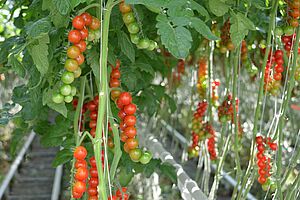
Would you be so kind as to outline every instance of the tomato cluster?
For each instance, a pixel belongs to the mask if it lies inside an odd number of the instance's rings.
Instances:
[[[75,181],[73,185],[72,194],[73,198],[79,199],[80,198],[81,198],[86,190],[86,181],[88,177],[88,173],[87,164],[85,160],[85,159],[87,155],[87,150],[82,146],[78,146],[75,150],[73,155],[76,160],[75,166],[76,170],[75,175],[74,174]]]
[[[215,145],[216,141],[216,138],[215,131],[212,125],[208,123],[206,123],[204,128],[206,133],[209,133],[210,138],[209,136],[207,144],[209,155],[210,153],[210,159],[212,160],[216,160],[217,158],[217,154]]]
[[[83,54],[86,49],[86,40],[89,36],[95,34],[91,31],[95,31],[100,28],[100,22],[97,18],[93,17],[88,13],[84,13],[80,15],[75,17],[72,22],[72,26],[75,28],[68,33],[68,38],[69,42],[73,44],[72,46],[68,47],[67,52],[67,58],[64,65],[65,69],[61,77],[62,82],[58,92],[53,94],[52,98],[53,102],[58,103],[58,104],[63,102],[70,103],[73,99],[76,94],[76,87],[70,85],[76,78],[80,77],[81,73],[81,69],[80,65],[84,64],[85,58]],[[90,31],[86,28],[89,27]],[[90,38],[93,39],[95,38]]]
[[[198,74],[197,89],[198,93],[200,97],[200,98],[204,99],[206,96],[206,91],[208,86],[207,81],[208,77],[207,75],[208,71],[207,66],[207,59],[205,57],[201,57],[199,60],[198,65]]]
[[[95,157],[94,156],[89,159],[90,170],[89,168],[89,172],[90,176],[88,183],[88,187],[87,191],[89,196],[88,200],[98,199],[98,194],[97,187],[99,182],[96,161]],[[104,151],[102,151],[101,156],[102,165],[102,169],[104,169]]]
[[[140,33],[140,27],[136,20],[136,18],[131,6],[127,4],[125,4],[124,0],[119,4],[119,9],[122,14],[123,21],[125,24],[129,33],[130,33],[130,38],[132,42],[133,43],[137,45],[137,48],[142,49],[146,49],[150,51],[154,50],[157,46],[157,43],[154,41],[147,38],[141,38]]]
[[[288,19],[288,21],[290,25],[291,26],[295,28],[299,26],[299,22],[298,21],[300,13],[299,11],[300,1],[298,0],[289,0],[291,1],[287,1]]]
[[[108,197],[108,200],[128,200],[129,198],[129,194],[127,192],[127,188],[125,187],[123,187],[121,188],[116,191],[116,195],[114,195],[110,197]]]
[[[229,18],[224,24],[221,29],[221,35],[220,52],[222,53],[226,53],[228,49],[230,51],[231,51],[235,48],[231,40],[230,35],[230,23]]]
[[[275,96],[278,95],[279,91],[281,85],[282,73],[284,70],[284,65],[283,67],[284,62],[283,57],[283,51],[278,49],[278,51],[277,49],[273,55],[272,52],[270,52],[265,70],[264,81],[264,89],[269,92],[273,95]]]
[[[120,67],[120,62],[121,61],[117,60],[116,65],[114,68],[112,65],[112,70],[110,74],[110,80],[109,84],[111,89],[112,87],[111,91],[110,96],[111,94],[111,99],[114,101],[119,98],[120,94],[121,94],[121,90],[117,88],[119,88],[121,84],[120,81],[121,74],[119,69]]]
[[[258,181],[261,185],[262,184],[266,183],[268,178],[272,175],[270,173],[271,167],[271,158],[266,155],[265,152],[266,147],[269,147],[270,150],[275,151],[277,150],[277,145],[275,142],[271,142],[271,138],[265,138],[262,136],[257,136],[256,139],[257,149],[258,151],[256,156],[258,160],[257,163],[259,169],[258,172],[259,176]]]
[[[221,122],[232,121],[233,117],[233,110],[232,97],[230,93],[225,100],[223,102],[218,108],[218,113],[219,121]],[[238,112],[238,99],[236,99],[236,109]]]

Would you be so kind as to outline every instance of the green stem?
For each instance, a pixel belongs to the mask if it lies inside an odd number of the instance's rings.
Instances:
[[[87,10],[94,7],[100,8],[102,6],[98,3],[94,3],[92,4],[91,4],[82,9],[77,12],[78,14],[79,15],[80,15],[86,11]]]
[[[280,0],[276,0],[271,2],[273,3],[270,19],[270,22],[269,27],[267,33],[268,33],[267,40],[267,45],[265,54],[261,70],[261,76],[258,95],[255,112],[253,132],[251,145],[250,158],[246,172],[242,181],[241,188],[239,192],[238,197],[237,199],[241,199],[246,184],[255,164],[255,139],[257,134],[258,128],[258,124],[261,113],[261,109],[263,96],[264,92],[263,89],[264,83],[265,67],[267,63],[268,57],[268,53],[269,55],[271,45],[272,33],[275,27],[275,18],[278,6],[278,1]],[[246,186],[251,188],[251,185]]]

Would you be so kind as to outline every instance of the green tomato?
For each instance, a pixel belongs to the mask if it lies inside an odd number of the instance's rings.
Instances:
[[[294,28],[291,26],[287,26],[284,28],[284,32],[286,36],[291,36],[294,32]]]
[[[134,44],[138,44],[140,39],[138,35],[139,34],[130,34],[130,38],[132,43]]]
[[[150,44],[150,40],[146,38],[142,39],[141,39],[138,44],[137,47],[140,49],[147,49],[148,48]]]
[[[73,98],[73,96],[69,95],[67,96],[65,96],[64,99],[65,102],[68,103],[72,102]]]
[[[65,84],[61,86],[60,89],[60,93],[65,96],[67,96],[71,94],[71,91],[72,89],[70,85]]]
[[[94,31],[95,35],[95,39],[99,39],[101,37],[101,33],[99,28],[98,30],[96,30]]]
[[[138,162],[140,158],[142,155],[142,151],[138,148],[134,149],[133,149],[129,151],[129,155],[132,161],[134,162]]]
[[[78,69],[73,72],[74,74],[74,78],[76,78],[80,77],[81,73],[82,73],[82,71],[80,67],[78,67]]]
[[[139,160],[142,164],[148,164],[152,158],[152,153],[148,151],[145,151],[142,155]]]
[[[59,104],[63,102],[64,100],[64,96],[58,93],[56,93],[52,95],[52,101],[55,103]]]
[[[157,43],[155,41],[151,40],[150,39],[150,43],[148,48],[146,48],[150,51],[152,51],[157,47]]]
[[[92,41],[95,40],[96,37],[95,32],[96,31],[90,30],[87,38],[88,41]]]
[[[280,36],[283,35],[284,32],[282,28],[280,27],[276,27],[274,32],[276,36]]]
[[[74,86],[72,86],[71,93],[72,96],[75,96],[77,91],[76,87]]]
[[[74,74],[72,72],[66,71],[62,74],[62,75],[61,79],[63,83],[67,84],[71,84],[74,80]]]
[[[136,22],[132,22],[134,23],[131,23],[127,26],[129,33],[133,34],[137,34],[140,30],[138,24]]]
[[[135,17],[133,13],[131,12],[127,13],[126,12],[123,16],[123,20],[125,24],[129,24],[135,22]]]

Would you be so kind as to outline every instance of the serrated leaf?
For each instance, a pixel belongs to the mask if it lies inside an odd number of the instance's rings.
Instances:
[[[159,15],[158,14],[157,19],[158,22],[156,26],[158,29],[158,33],[161,37],[162,42],[169,51],[171,53],[177,58],[185,58],[188,54],[191,47],[192,38],[190,33],[189,30],[184,27],[179,26],[174,28],[170,23],[168,19],[165,15]]]
[[[228,12],[229,8],[229,7],[225,2],[224,0],[209,0],[209,8],[213,14],[215,14],[217,16],[222,16],[226,13]]]
[[[25,27],[27,35],[32,38],[35,38],[41,35],[49,32],[51,28],[51,23],[48,17],[47,17],[40,19],[35,22],[31,23],[27,26]]]
[[[199,14],[205,17],[205,21],[208,21],[206,20],[210,19],[209,13],[207,11],[203,6],[192,0],[190,2],[189,0],[190,6],[190,8],[194,10],[198,11]]]
[[[48,44],[50,40],[48,35],[45,35],[41,38],[37,39],[37,44],[35,43],[31,45],[28,46],[28,49],[31,56],[36,67],[41,74],[42,76],[47,73],[49,67],[48,54]]]
[[[118,37],[118,43],[120,47],[122,52],[129,58],[131,62],[135,62],[135,51],[132,43],[128,37],[127,34],[122,31],[120,33],[119,31],[117,35]]]
[[[191,26],[198,32],[203,36],[208,39],[211,40],[218,40],[219,38],[214,35],[211,31],[210,29],[200,18],[192,17],[191,20]]]
[[[190,24],[190,20],[189,17],[181,16],[179,17],[171,17],[169,18],[175,26],[186,26]]]
[[[132,67],[140,69],[140,70],[150,74],[150,75],[154,76],[155,74],[155,73],[151,65],[148,64],[143,62],[136,62]]]
[[[71,151],[68,149],[64,149],[60,151],[56,154],[54,161],[53,159],[52,166],[55,167],[56,167],[62,164],[64,164],[68,162],[72,159],[73,154],[72,151]]]
[[[47,106],[61,114],[65,117],[67,117],[68,111],[64,102],[60,104],[57,104],[52,101],[52,94],[56,92],[55,91],[50,89],[45,89],[43,93],[43,97],[42,101],[43,105],[47,105]]]
[[[21,77],[24,78],[26,74],[26,71],[24,67],[16,57],[13,54],[9,56],[8,61],[8,63],[11,67],[12,65],[12,69]]]
[[[234,45],[236,46],[240,45],[240,44],[245,37],[247,35],[248,35],[249,30],[255,30],[255,27],[252,21],[245,16],[243,14],[239,13],[236,14],[232,12],[230,20],[231,24],[230,29],[230,33],[231,39]]]
[[[136,70],[131,69],[133,68],[127,67],[122,67],[120,68],[121,72],[121,83],[125,85],[128,89],[130,91],[135,91],[138,82],[138,78],[142,77],[141,76],[141,74]]]
[[[251,3],[253,6],[261,10],[269,9],[270,8],[266,7],[265,0],[252,0]]]
[[[72,9],[73,9],[81,3],[83,3],[87,1],[85,0],[70,0],[70,4]]]
[[[71,7],[70,0],[53,0],[54,5],[55,5],[58,10],[62,15],[66,15],[71,9]]]

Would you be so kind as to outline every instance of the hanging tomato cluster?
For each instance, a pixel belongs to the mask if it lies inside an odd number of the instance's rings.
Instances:
[[[257,163],[259,169],[258,171],[259,175],[258,182],[263,185],[263,184],[267,182],[267,179],[271,176],[270,171],[272,166],[271,165],[271,158],[267,156],[268,155],[264,152],[267,146],[270,150],[275,151],[277,150],[277,145],[275,142],[271,142],[271,138],[265,138],[262,136],[258,136],[256,137],[257,151],[258,149],[257,156],[256,154],[258,160]]]
[[[227,121],[232,121],[233,117],[233,110],[232,97],[230,93],[225,100],[223,102],[218,108],[218,113],[219,121],[223,123]],[[236,109],[238,112],[238,99],[236,99]]]
[[[287,4],[288,21],[290,25],[291,26],[295,28],[299,26],[298,19],[300,14],[299,12],[299,8],[300,4],[299,0],[289,0],[291,1],[287,1]]]
[[[72,194],[73,198],[81,198],[86,190],[86,181],[88,177],[88,172],[87,165],[85,159],[87,155],[87,150],[82,146],[78,146],[75,150],[73,155],[76,160],[76,164],[75,165],[76,171],[74,176],[75,180],[74,184],[73,185]]]
[[[215,131],[212,125],[208,123],[206,123],[204,127],[205,132],[209,134],[210,138],[209,136],[207,144],[209,155],[210,153],[210,159],[212,160],[216,160],[217,158],[217,154],[215,145],[216,143],[216,138]]]
[[[129,198],[129,194],[127,193],[127,189],[126,187],[122,187],[122,188],[117,190],[115,195],[114,195],[110,197],[108,197],[108,200],[128,200]]]
[[[199,60],[198,65],[198,75],[197,90],[200,97],[200,98],[205,99],[206,95],[206,91],[208,86],[207,81],[207,75],[208,71],[207,66],[207,59],[205,57],[201,57]]]
[[[61,79],[62,82],[58,92],[53,94],[52,98],[53,102],[58,104],[64,102],[68,103],[72,102],[73,98],[76,94],[76,87],[70,85],[73,83],[74,79],[80,77],[81,73],[81,69],[80,65],[84,63],[85,58],[83,54],[86,49],[86,40],[89,35],[89,31],[87,27],[92,31],[94,31],[100,28],[100,22],[97,18],[93,17],[88,13],[84,13],[75,17],[72,22],[72,26],[76,29],[71,30],[68,34],[68,38],[69,42],[73,44],[72,46],[68,47],[67,52],[67,58],[64,66],[66,71],[63,72]]]
[[[222,53],[226,53],[228,49],[230,51],[234,50],[234,46],[231,40],[230,35],[230,23],[229,18],[224,24],[221,29],[221,34],[220,51]]]
[[[130,5],[126,4],[125,4],[124,0],[119,4],[119,9],[122,14],[123,21],[125,24],[129,33],[130,33],[130,38],[132,42],[133,43],[137,45],[137,48],[142,49],[146,49],[150,51],[154,50],[157,46],[157,43],[154,41],[144,37],[142,39],[141,36],[139,36],[143,34],[140,34],[140,27],[136,20],[136,18],[132,9]]]
[[[269,92],[273,95],[275,96],[279,94],[279,90],[281,85],[282,73],[284,70],[284,65],[283,67],[284,62],[283,57],[283,51],[281,50],[276,50],[274,54],[272,56],[272,52],[270,52],[265,70],[264,83],[264,89]]]

